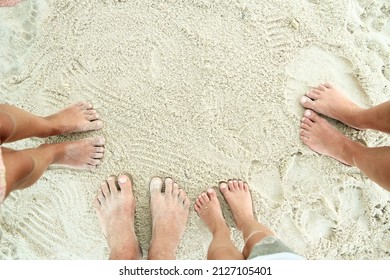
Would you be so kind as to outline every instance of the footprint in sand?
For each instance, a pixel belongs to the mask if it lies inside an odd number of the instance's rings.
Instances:
[[[334,227],[337,225],[336,218],[337,218],[331,210],[327,207],[325,202],[320,199],[318,201],[309,204],[305,203],[297,207],[297,210],[294,216],[294,220],[298,229],[303,233],[310,242],[318,242],[324,238],[328,238],[332,235]]]
[[[7,79],[7,78],[18,75],[21,69],[23,58],[36,35],[37,29],[37,23],[43,13],[47,8],[47,3],[44,1],[30,0],[32,1],[24,1],[16,6],[0,10],[0,17],[1,27],[0,38],[0,42],[9,42],[9,44],[4,44],[0,45],[0,65],[3,65],[0,69],[0,77]]]
[[[251,187],[259,193],[265,198],[269,201],[273,203],[275,207],[280,206],[284,200],[284,196],[282,186],[282,182],[280,176],[279,169],[276,167],[268,166],[264,168],[264,165],[260,161],[252,160],[248,176],[248,182]]]
[[[358,82],[354,77],[353,72],[353,67],[349,61],[343,58],[334,55],[317,46],[311,46],[301,50],[291,64],[286,67],[286,73],[288,78],[284,92],[285,100],[287,106],[291,114],[295,115],[296,117],[301,118],[304,110],[299,101],[301,96],[312,87],[316,86],[321,83],[330,82],[334,84],[338,87],[352,100],[363,107],[367,107],[368,102],[366,97]],[[318,65],[321,65],[320,69]]]

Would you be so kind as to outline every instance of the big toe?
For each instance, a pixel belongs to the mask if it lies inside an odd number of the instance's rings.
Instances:
[[[120,188],[121,192],[123,192],[125,194],[132,194],[132,180],[130,176],[128,175],[120,175],[118,178],[118,184]]]
[[[151,195],[160,194],[162,189],[163,183],[162,179],[159,177],[153,177],[150,182],[149,188]]]
[[[226,195],[229,191],[228,184],[225,182],[220,182],[219,185],[220,191],[224,194],[222,195]]]

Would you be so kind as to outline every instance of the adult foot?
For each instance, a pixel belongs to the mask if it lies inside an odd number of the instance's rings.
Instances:
[[[125,175],[120,175],[116,183],[116,177],[109,177],[106,181],[102,183],[97,195],[94,201],[94,205],[103,233],[107,240],[110,251],[110,259],[130,259],[134,260],[143,258],[137,239],[134,228],[135,205],[136,203],[132,189],[132,179]]]
[[[68,107],[52,115],[45,117],[45,119],[50,121],[55,129],[57,134],[79,132],[83,132],[93,130],[97,130],[103,127],[103,121],[99,120],[100,116],[93,108],[92,104],[85,102],[79,102]]]
[[[220,190],[224,196],[233,214],[237,228],[242,231],[245,224],[247,224],[254,219],[253,211],[251,194],[247,183],[240,180],[228,180],[228,183],[222,182],[219,184]]]
[[[66,166],[78,169],[91,169],[95,168],[100,164],[104,154],[104,145],[105,141],[103,137],[96,137],[92,138],[88,138],[77,141],[57,143],[58,144],[43,144],[40,148],[49,150],[48,152],[54,155],[52,163],[55,164],[66,165]]]
[[[175,259],[175,253],[181,237],[184,232],[188,218],[190,201],[185,192],[170,178],[166,178],[164,182],[165,187],[165,191],[162,192],[163,183],[162,179],[158,177],[153,177],[150,183],[150,193],[151,197],[150,202],[152,218],[152,237],[148,257],[148,259]]]
[[[361,146],[361,144],[351,140],[342,134],[327,121],[311,110],[305,110],[304,115],[301,121],[301,128],[300,137],[304,144],[314,151],[324,155],[332,157],[345,164],[350,165],[354,165],[351,149]]]
[[[211,188],[206,191],[208,192],[203,192],[197,199],[194,206],[195,210],[204,223],[205,223],[210,231],[214,235],[219,230],[225,230],[229,231],[228,227],[223,216],[220,204],[215,191]]]
[[[314,110],[316,112],[340,121],[346,124],[357,129],[363,129],[361,122],[359,119],[361,115],[365,110],[357,105],[347,98],[345,96],[341,91],[337,89],[329,83],[325,83],[318,86],[319,87],[314,88],[309,91],[301,98],[300,102],[303,107]]]

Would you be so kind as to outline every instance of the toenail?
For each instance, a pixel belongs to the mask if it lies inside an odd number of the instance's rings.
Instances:
[[[212,189],[208,189],[207,192],[211,194],[212,193]]]
[[[304,95],[301,99],[302,104],[303,103],[306,103],[308,101],[308,97],[307,99]]]
[[[308,117],[312,115],[310,114],[312,114],[310,110],[306,110],[304,114],[304,115]]]
[[[301,120],[302,122],[305,121],[305,117],[304,116]]]
[[[127,182],[128,180],[126,176],[123,176],[119,178],[118,181],[118,182],[123,184]]]

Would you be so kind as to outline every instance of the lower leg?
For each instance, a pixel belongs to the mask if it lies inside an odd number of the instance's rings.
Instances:
[[[242,253],[245,259],[247,259],[254,246],[264,238],[268,236],[272,236],[274,235],[270,229],[260,223],[254,218],[252,204],[252,200],[248,184],[240,180],[229,180],[228,183],[220,182],[220,189],[224,196],[228,204],[231,209],[238,229],[243,233],[243,237],[245,241],[245,245]]]
[[[102,123],[99,119],[99,115],[93,110],[92,105],[85,102],[79,102],[60,111],[52,115],[45,117],[40,117],[16,107],[8,104],[0,104],[0,116],[1,130],[3,130],[9,135],[2,135],[5,133],[0,131],[2,138],[2,142],[10,142],[31,137],[46,137],[64,133],[78,132],[81,131],[95,130],[102,127]]]
[[[176,251],[185,228],[188,219],[190,202],[184,191],[170,178],[165,178],[165,192],[162,194],[163,181],[158,177],[154,177],[150,183],[150,189],[151,201],[150,199],[152,218],[152,237],[148,255],[148,259],[161,260],[176,259]]]
[[[360,116],[361,127],[364,128],[369,129],[373,129],[384,132],[389,133],[390,133],[390,101],[388,101],[363,111]]]
[[[111,177],[102,183],[95,200],[94,199],[94,204],[103,233],[107,240],[110,251],[110,255],[109,259],[114,260],[138,260],[142,258],[142,254],[135,232],[134,226],[135,206],[136,202],[133,194],[131,178],[125,175],[120,175],[116,183],[116,178]],[[118,184],[119,188],[115,185]]]
[[[216,194],[213,189],[209,189],[207,192],[203,192],[197,199],[194,208],[204,223],[205,223],[212,234],[212,240],[208,249],[207,259],[212,260],[239,260],[244,258],[240,251],[234,245],[230,237],[230,231],[222,214],[222,211]]]

